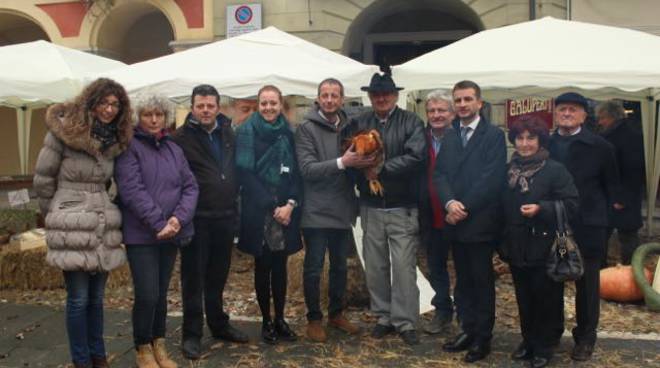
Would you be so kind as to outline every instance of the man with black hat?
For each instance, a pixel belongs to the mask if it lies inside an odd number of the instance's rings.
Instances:
[[[570,221],[575,238],[583,257],[584,271],[582,278],[576,281],[576,315],[577,325],[572,331],[575,344],[571,354],[572,359],[579,361],[588,360],[592,355],[596,339],[596,331],[599,319],[599,275],[600,263],[605,254],[607,247],[608,203],[618,204],[619,177],[613,146],[601,137],[581,127],[587,118],[588,101],[578,93],[569,92],[558,96],[555,100],[554,118],[557,129],[551,136],[549,148],[551,158],[563,163],[572,175],[579,194],[579,215]],[[556,335],[558,343],[564,328],[563,323],[557,326]]]
[[[373,129],[378,131],[383,141],[385,160],[379,172],[375,169],[357,175],[357,185],[360,195],[360,218],[364,233],[363,242],[366,278],[371,300],[371,309],[379,319],[370,336],[379,339],[396,330],[407,345],[414,345],[419,343],[415,328],[419,314],[419,292],[416,282],[416,249],[419,243],[418,204],[419,179],[422,174],[426,152],[426,144],[423,123],[417,115],[397,107],[398,93],[402,88],[397,86],[389,75],[375,73],[372,78],[369,86],[361,89],[367,92],[373,108],[353,119],[350,131],[354,133]],[[384,190],[382,195],[371,193],[368,180],[380,180]]]

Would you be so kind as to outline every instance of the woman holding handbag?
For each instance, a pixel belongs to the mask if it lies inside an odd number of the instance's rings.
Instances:
[[[515,150],[508,165],[508,179],[502,196],[506,225],[502,244],[499,252],[502,258],[510,264],[519,311],[521,332],[523,340],[512,354],[513,360],[529,360],[532,368],[546,367],[552,357],[554,348],[559,342],[562,332],[554,329],[563,318],[563,284],[550,279],[546,272],[546,262],[556,236],[557,226],[555,207],[555,201],[562,201],[569,218],[576,214],[578,193],[571,176],[565,167],[556,161],[549,159],[549,154],[546,148],[549,140],[549,131],[544,121],[536,117],[523,117],[512,124],[508,134],[509,141],[514,144]]]
[[[258,111],[254,113],[236,131],[236,164],[241,185],[241,227],[238,249],[255,256],[255,286],[258,303],[263,317],[262,330],[262,340],[267,343],[274,344],[281,340],[294,341],[297,337],[284,320],[287,280],[287,260],[289,255],[303,248],[300,233],[300,210],[298,206],[301,194],[300,177],[295,157],[294,138],[288,122],[282,113],[283,101],[281,92],[276,86],[268,85],[261,88],[258,93]],[[271,317],[271,293],[275,311],[274,323]]]

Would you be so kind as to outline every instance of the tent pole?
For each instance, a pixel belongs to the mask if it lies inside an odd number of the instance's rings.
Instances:
[[[646,155],[647,183],[647,231],[649,236],[652,235],[653,227],[653,222],[658,186],[658,182],[660,179],[660,137],[656,137],[657,125],[656,103],[657,101],[653,93],[647,100],[648,121],[649,134],[646,140],[650,147],[645,151]]]
[[[25,106],[22,106],[16,109],[17,117],[17,131],[19,160],[20,174],[25,176],[27,165],[25,153],[25,134],[26,136],[25,128],[26,110],[27,110]]]

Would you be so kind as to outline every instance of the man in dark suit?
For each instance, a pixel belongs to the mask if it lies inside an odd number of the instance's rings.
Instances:
[[[577,217],[571,221],[571,227],[583,258],[584,272],[583,277],[576,281],[576,315],[577,325],[572,331],[575,345],[571,355],[572,359],[582,362],[591,358],[596,340],[596,330],[598,325],[600,309],[599,288],[599,268],[607,248],[608,207],[623,208],[619,195],[619,179],[615,154],[613,146],[601,137],[581,127],[586,120],[588,104],[586,99],[578,93],[569,92],[556,97],[554,118],[557,129],[552,135],[549,146],[550,157],[564,164],[572,175],[579,194],[579,212]],[[564,327],[563,320],[556,332],[560,337]]]
[[[454,129],[445,137],[439,153],[434,175],[434,184],[447,213],[446,218],[448,235],[452,244],[457,278],[456,292],[460,294],[457,307],[461,310],[463,332],[442,346],[445,351],[455,352],[467,350],[464,361],[473,362],[483,359],[489,354],[495,315],[495,294],[492,258],[496,239],[502,229],[499,221],[499,196],[505,179],[506,147],[503,131],[491,124],[479,113],[483,103],[479,86],[471,81],[461,81],[453,87],[454,108],[458,118],[453,124]]]

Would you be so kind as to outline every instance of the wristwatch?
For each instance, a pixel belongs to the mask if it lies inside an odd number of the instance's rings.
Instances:
[[[297,201],[293,199],[289,199],[287,202],[287,204],[291,205],[294,209],[295,208],[298,206],[298,202]]]

